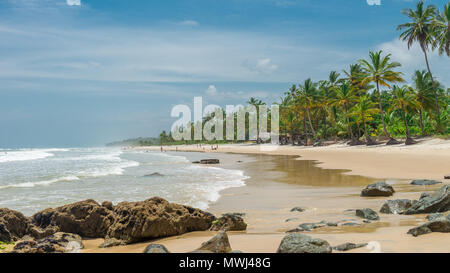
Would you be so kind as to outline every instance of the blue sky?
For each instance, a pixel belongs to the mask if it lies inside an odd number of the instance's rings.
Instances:
[[[318,80],[326,78],[330,70],[341,71],[359,59],[367,56],[369,50],[382,49],[393,54],[393,58],[401,62],[406,79],[410,79],[412,71],[425,68],[423,57],[418,48],[407,50],[405,44],[399,41],[395,27],[406,19],[400,12],[403,8],[412,7],[416,1],[400,0],[381,0],[381,6],[369,6],[365,0],[165,0],[0,0],[0,147],[93,146],[115,140],[143,136],[156,136],[161,130],[170,128],[175,119],[170,117],[170,109],[177,104],[192,104],[193,96],[203,96],[205,102],[221,105],[243,103],[252,95],[272,104],[292,84],[298,83],[309,77]],[[430,54],[431,68],[437,78],[448,86],[449,58]],[[443,8],[446,1],[426,1]]]

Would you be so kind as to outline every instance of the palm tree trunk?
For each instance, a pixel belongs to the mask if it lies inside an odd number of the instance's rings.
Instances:
[[[327,135],[327,124],[326,117],[326,113],[325,111],[323,118],[324,130],[324,135],[323,137],[326,141]]]
[[[405,111],[403,103],[402,106],[402,113],[404,121],[406,131],[406,135],[407,139],[410,139],[411,138],[408,125],[407,122],[406,114]]]
[[[423,115],[422,110],[423,109],[419,109],[420,119],[420,125],[421,131],[421,135],[424,136],[424,131],[423,120],[422,113]]]
[[[313,136],[314,140],[316,139],[316,133],[313,126],[311,121],[309,107],[305,108],[307,109],[307,114],[310,126]]]
[[[440,120],[440,110],[438,98],[436,89],[435,84],[430,68],[427,54],[425,49],[422,46],[422,50],[424,53],[425,58],[428,72],[429,72],[432,83],[433,90],[435,99],[437,118],[439,122]],[[438,122],[438,126],[439,128],[439,124]]]
[[[350,119],[348,115],[348,108],[346,103],[344,106],[345,107],[345,111],[347,119],[347,127],[349,135],[352,141],[353,139],[354,141],[354,136],[352,131],[350,123]]]
[[[367,130],[366,122],[365,122],[364,118],[362,119],[364,126],[364,132],[367,144],[368,145],[372,144],[372,141],[369,136]]]
[[[385,136],[391,138],[391,136],[387,130],[384,117],[384,113],[381,100],[381,96],[379,88],[379,83],[380,82],[376,81],[377,90],[377,94],[379,107],[382,122]]]

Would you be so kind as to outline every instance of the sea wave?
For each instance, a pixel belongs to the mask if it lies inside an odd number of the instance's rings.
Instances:
[[[44,180],[35,182],[27,182],[15,184],[11,184],[2,186],[0,186],[0,189],[21,188],[32,188],[36,186],[46,186],[59,182],[67,182],[77,180],[81,179],[80,178],[76,176],[65,176],[57,178],[48,180]]]
[[[24,150],[4,150],[0,151],[0,163],[12,162],[19,161],[25,161],[41,159],[49,157],[53,157],[54,155],[55,154],[51,152],[62,151],[67,151],[67,149],[32,149],[28,150],[22,149]]]

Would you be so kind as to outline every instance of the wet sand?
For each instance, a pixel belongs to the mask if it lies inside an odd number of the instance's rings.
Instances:
[[[361,189],[366,185],[379,179],[356,175],[347,175],[345,170],[324,169],[322,164],[308,160],[297,160],[292,156],[218,154],[205,154],[205,158],[219,158],[221,162],[220,167],[243,170],[251,178],[247,180],[245,187],[227,189],[221,192],[221,198],[207,210],[217,215],[227,212],[243,212],[249,228],[244,232],[229,232],[229,237],[232,248],[246,252],[275,252],[286,231],[306,222],[335,221],[345,220],[362,224],[358,226],[326,227],[303,233],[311,236],[327,240],[332,246],[347,242],[360,243],[370,243],[370,247],[357,249],[347,252],[370,252],[374,251],[389,252],[450,252],[450,233],[434,233],[416,237],[406,234],[409,229],[425,222],[425,215],[388,215],[379,213],[381,220],[366,224],[350,209],[370,208],[378,212],[385,200],[405,198],[410,199],[418,199],[421,193],[438,188],[442,185],[426,186],[417,186],[409,185],[410,179],[391,179],[387,173],[384,178],[393,185],[396,191],[394,196],[387,198],[364,198],[359,196]],[[172,252],[185,252],[194,250],[216,233],[215,232],[195,232],[153,241],[164,245]],[[101,239],[85,241],[86,248],[83,252],[142,252],[149,242],[98,250]],[[290,209],[297,206],[308,208],[303,212],[291,212]]]

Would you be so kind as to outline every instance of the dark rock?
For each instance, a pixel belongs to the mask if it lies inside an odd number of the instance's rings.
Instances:
[[[337,226],[338,224],[338,222],[329,222],[324,220],[324,221],[319,222],[315,223],[304,223],[300,224],[297,228],[290,230],[287,231],[287,233],[293,233],[297,232],[310,231],[319,228],[329,226]]]
[[[158,244],[150,244],[144,249],[143,253],[170,253],[164,245]]]
[[[343,251],[347,251],[353,249],[359,248],[367,246],[367,243],[356,244],[352,243],[345,243],[331,248],[335,249],[333,250]]]
[[[27,234],[31,222],[29,218],[25,217],[22,213],[12,210],[5,208],[0,208],[0,241],[6,242],[10,242],[15,241],[21,238]]]
[[[344,222],[346,223],[342,223],[341,226],[360,226],[361,224],[354,222]]]
[[[103,201],[105,202],[102,202],[101,206],[102,206],[110,210],[113,210],[114,207],[112,202],[108,201]]]
[[[417,143],[417,141],[416,141],[411,138],[407,138],[405,142],[405,145],[413,145]]]
[[[440,213],[432,213],[428,215],[427,215],[426,219],[429,221],[432,221],[440,218],[445,217],[444,214]]]
[[[219,159],[203,159],[198,163],[203,164],[218,164],[220,163]]]
[[[427,213],[444,212],[450,210],[450,185],[445,185],[439,189],[415,203],[404,213],[407,214],[416,214]]]
[[[187,232],[208,230],[215,219],[214,215],[204,211],[187,206],[171,203],[159,197],[155,197],[145,201],[137,202],[122,202],[114,207],[115,220],[109,227],[107,231],[108,238],[115,238],[130,243],[152,239],[182,234]]]
[[[198,251],[202,252],[203,251],[215,253],[228,253],[232,251],[228,238],[227,233],[223,230],[222,230],[215,236],[206,242],[202,243],[201,247],[196,250],[196,253],[200,253]]]
[[[286,219],[285,222],[287,222],[296,221],[300,219],[298,218],[288,218],[290,219]]]
[[[426,197],[428,197],[432,194],[425,192],[423,192],[420,197],[419,200],[420,200]]]
[[[441,217],[417,227],[413,228],[408,231],[408,234],[410,234],[416,237],[425,234],[433,232],[441,232],[446,233],[450,232],[450,217]]]
[[[102,248],[107,248],[116,246],[125,245],[125,242],[122,241],[114,238],[106,238],[103,243],[102,243],[97,247]]]
[[[146,175],[143,176],[145,177],[160,177],[164,176],[164,175],[157,172],[154,172],[154,173]]]
[[[246,230],[247,226],[242,217],[240,215],[242,214],[234,213],[226,213],[228,214],[224,214],[219,218],[212,222],[212,224],[210,230],[215,231],[221,230],[230,231],[239,231]]]
[[[402,199],[398,199],[396,200],[387,200],[383,205],[380,210],[381,213],[390,214],[402,214],[412,206],[417,201],[415,200]]]
[[[445,177],[444,175],[444,179],[450,179],[450,175],[446,175]]]
[[[362,218],[370,220],[379,220],[379,217],[377,213],[371,209],[370,208],[367,208],[363,209],[357,209],[355,215]]]
[[[290,212],[296,212],[294,211],[298,212],[302,212],[306,210],[306,208],[302,207],[295,207],[291,209]]]
[[[393,187],[384,182],[377,182],[367,186],[362,190],[361,195],[362,196],[368,197],[383,196],[392,196],[395,191],[394,191]]]
[[[314,239],[306,235],[297,233],[287,235],[283,238],[277,251],[277,253],[331,253],[332,249],[327,241],[320,239]]]
[[[200,161],[193,161],[192,164],[200,164]]]
[[[57,227],[62,232],[78,234],[84,237],[94,238],[105,237],[108,229],[114,220],[114,213],[107,208],[100,205],[95,201],[90,199],[56,208],[57,209],[49,208],[35,214],[32,218],[35,225],[43,229],[50,227]]]
[[[442,182],[434,180],[431,180],[421,179],[419,180],[414,180],[409,184],[414,185],[430,185],[441,184]]]
[[[30,236],[31,236],[35,239],[41,239],[49,236],[58,232],[59,232],[59,227],[53,226],[49,226],[43,229],[34,225],[30,225],[29,231],[28,231]]]
[[[393,138],[390,138],[388,142],[387,141],[386,145],[395,145],[402,144],[401,142]]]
[[[81,237],[79,235],[61,232],[59,232],[52,235],[42,239],[36,240],[31,240],[21,241],[16,244],[13,249],[12,253],[74,253],[79,252],[84,247],[82,241]]]
[[[235,254],[240,253],[245,253],[239,250],[233,250],[229,253],[237,253]]]

